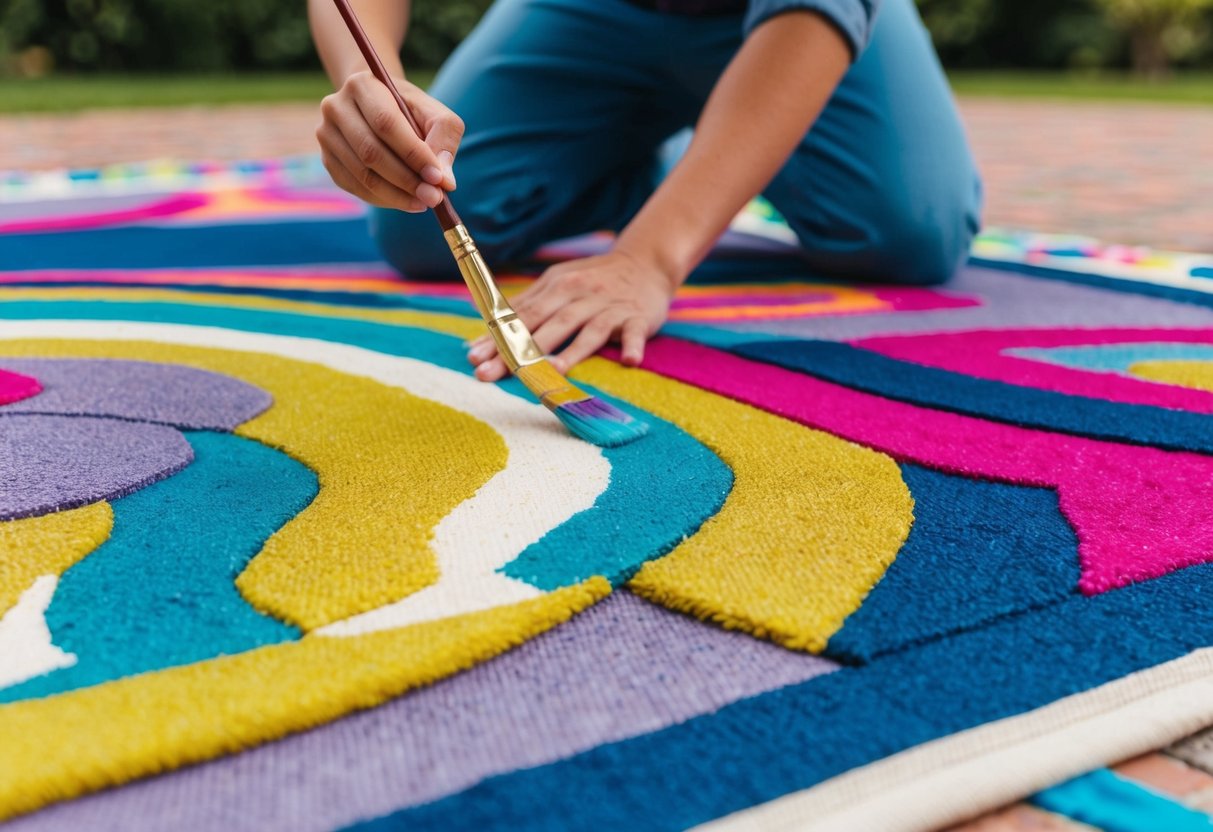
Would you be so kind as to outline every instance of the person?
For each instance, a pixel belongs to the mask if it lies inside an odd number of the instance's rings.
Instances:
[[[799,239],[807,267],[826,277],[923,285],[944,281],[958,268],[979,225],[981,184],[945,76],[911,0],[498,0],[440,70],[427,93],[407,80],[399,56],[408,28],[409,0],[354,0],[355,10],[424,132],[424,142],[413,133],[386,89],[373,78],[330,0],[309,0],[309,16],[318,51],[337,91],[323,100],[317,136],[326,168],[339,186],[372,204],[371,231],[388,262],[410,277],[433,280],[458,275],[433,218],[418,216],[458,184],[460,213],[490,263],[518,261],[547,241],[605,228],[619,231],[608,253],[552,266],[513,300],[516,311],[561,373],[614,340],[626,365],[640,364],[646,340],[665,322],[673,294],[748,200],[761,193],[781,212]],[[498,380],[508,371],[487,337],[472,343],[468,356],[481,380]],[[662,166],[662,145],[690,126],[691,143],[672,167]]]

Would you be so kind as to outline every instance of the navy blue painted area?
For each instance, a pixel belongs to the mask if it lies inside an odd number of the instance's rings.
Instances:
[[[104,229],[13,234],[0,234],[0,262],[5,270],[145,268],[178,268],[186,262],[191,268],[381,262],[381,257],[369,235],[364,217],[344,220],[168,227],[135,225]]]
[[[914,465],[901,464],[903,478],[915,500],[914,523],[909,538],[882,579],[829,642],[826,654],[846,662],[865,662],[887,652],[1061,600],[1076,593],[1080,572],[1077,537],[1059,509],[1056,493],[1049,489],[981,481],[937,472]]]
[[[184,432],[195,452],[194,461],[179,473],[113,502],[114,520],[112,536],[95,551],[65,572],[45,616],[55,645],[78,657],[73,665],[0,691],[0,703],[50,695],[139,673],[191,663],[300,637],[299,629],[257,611],[239,594],[234,580],[270,536],[303,510],[318,493],[318,479],[310,469],[282,452],[255,441],[226,433]]]
[[[1027,264],[971,257],[968,265],[995,270],[1006,271],[1131,294],[1161,298],[1200,306],[1213,307],[1213,294],[1200,291],[1153,283]],[[1213,269],[1198,268],[1193,271],[1193,276],[1200,277],[1213,276]]]
[[[1213,566],[1206,564],[1094,597],[1072,596],[1059,603],[883,657],[865,666],[851,667],[796,685],[736,702],[718,711],[663,730],[591,750],[557,763],[493,777],[457,795],[352,827],[369,832],[440,830],[569,830],[626,829],[630,832],[673,832],[794,792],[910,747],[992,721],[1013,716],[1184,655],[1213,642]]]
[[[706,447],[674,425],[584,385],[587,390],[648,423],[650,432],[637,442],[601,450],[611,465],[611,484],[590,509],[577,514],[523,552],[517,561],[506,566],[507,573],[548,589],[575,583],[592,574],[602,574],[618,586],[645,562],[668,551],[718,510],[732,488],[732,471]],[[41,319],[129,320],[189,324],[310,338],[359,346],[385,354],[411,357],[471,376],[461,339],[423,329],[356,320],[221,306],[149,302],[27,301],[0,301],[0,318]],[[535,399],[516,378],[500,383],[503,390],[530,402]],[[678,465],[653,466],[654,460],[678,460]],[[564,429],[551,417],[552,431]]]
[[[777,365],[886,398],[1030,428],[1167,449],[1213,453],[1213,419],[1210,415],[1071,395],[972,377],[885,356],[875,352],[834,341],[786,341],[739,344],[731,351],[748,358]]]

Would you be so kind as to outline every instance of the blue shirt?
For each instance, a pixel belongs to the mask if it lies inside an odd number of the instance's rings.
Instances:
[[[868,43],[874,19],[880,0],[654,0],[631,0],[635,3],[661,12],[692,15],[744,14],[744,30],[747,34],[759,25],[774,16],[788,11],[805,10],[817,12],[831,22],[849,43],[853,56],[857,56]]]

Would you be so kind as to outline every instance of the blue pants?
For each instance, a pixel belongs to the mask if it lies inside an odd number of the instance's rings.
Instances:
[[[491,263],[520,261],[545,242],[594,230],[623,228],[660,182],[662,143],[694,124],[716,80],[742,43],[742,16],[688,17],[652,12],[619,0],[498,0],[440,71],[430,92],[465,119],[467,131],[455,164],[457,209]],[[809,270],[847,279],[923,284],[945,281],[963,260],[979,224],[981,185],[946,80],[911,0],[883,0],[870,44],[849,70],[821,115],[764,193],[798,235]],[[458,276],[433,217],[375,208],[371,220],[372,233],[388,261],[410,277],[436,279]]]

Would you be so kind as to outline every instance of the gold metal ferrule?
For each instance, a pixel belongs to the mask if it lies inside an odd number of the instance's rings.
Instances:
[[[480,253],[465,226],[461,224],[443,233],[477,308],[486,323],[500,354],[512,373],[521,367],[543,360],[545,357],[496,284],[491,271]]]

